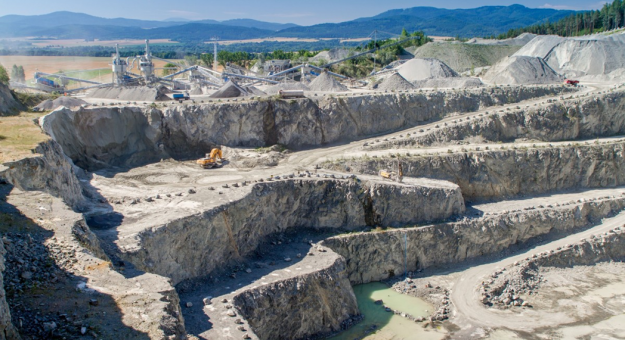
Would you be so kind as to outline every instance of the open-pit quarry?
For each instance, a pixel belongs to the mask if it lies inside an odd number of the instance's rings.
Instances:
[[[50,139],[38,145],[32,156],[0,165],[0,211],[13,229],[3,230],[0,263],[6,269],[0,283],[0,338],[135,339],[517,339],[625,339],[625,210],[625,83],[614,81],[572,87],[558,84],[486,85],[461,89],[410,89],[377,91],[307,92],[305,97],[288,99],[267,95],[179,102],[132,103],[88,101],[74,108],[60,107],[35,121]],[[222,168],[203,169],[195,161],[220,145],[225,157]],[[380,177],[380,170],[404,174],[402,179]]]

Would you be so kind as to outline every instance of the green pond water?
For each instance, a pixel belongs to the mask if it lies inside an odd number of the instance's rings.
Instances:
[[[444,331],[430,328],[424,329],[422,323],[416,323],[393,313],[385,311],[384,305],[401,312],[407,313],[415,317],[427,317],[433,310],[433,306],[422,299],[398,293],[382,283],[369,283],[353,287],[361,313],[365,316],[364,320],[342,333],[329,339],[334,340],[352,340],[356,339],[379,340],[400,340],[404,339],[435,340],[442,339],[445,335]],[[384,300],[382,305],[375,305],[375,300]]]

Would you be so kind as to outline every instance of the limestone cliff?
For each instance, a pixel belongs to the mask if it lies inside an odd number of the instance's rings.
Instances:
[[[462,153],[448,153],[426,156],[415,155],[402,158],[403,169],[406,176],[420,176],[451,181],[459,185],[465,198],[471,200],[498,199],[520,195],[538,194],[558,190],[565,190],[578,188],[611,187],[625,184],[625,158],[625,144],[621,143],[605,144],[575,145],[541,149],[536,148],[509,150],[486,150]],[[337,162],[327,167],[340,170],[348,166],[356,173],[375,174],[381,169],[392,168],[397,161],[392,158],[364,158]]]
[[[13,94],[10,90],[6,84],[0,83],[0,116],[15,114],[19,113],[21,111],[26,109],[13,95]]]
[[[351,95],[306,98],[298,100],[286,100],[274,99],[233,101],[186,105],[171,105],[156,107],[101,107],[81,108],[75,111],[65,108],[61,108],[40,119],[40,124],[47,133],[62,146],[64,151],[78,166],[91,170],[111,166],[133,166],[146,164],[167,157],[178,159],[195,158],[202,155],[214,145],[258,147],[280,143],[292,148],[299,148],[352,140],[417,125],[422,122],[439,119],[449,114],[475,111],[484,107],[520,101],[541,96],[554,95],[572,90],[560,87],[515,87],[511,88],[486,88],[460,91],[436,92],[415,92]]]
[[[4,243],[0,241],[0,340],[19,340],[20,338],[19,334],[12,323],[10,310],[6,300],[6,295],[4,287],[3,273],[5,269],[4,260],[4,255],[7,253],[4,247]]]
[[[238,200],[211,208],[202,213],[180,218],[121,238],[118,244],[123,256],[143,270],[169,277],[176,283],[186,279],[206,275],[220,267],[249,255],[271,234],[284,231],[290,228],[311,228],[316,229],[349,230],[379,223],[400,226],[442,220],[464,212],[464,202],[458,186],[442,181],[421,181],[406,179],[404,184],[371,180],[296,179],[276,182],[254,184],[246,195]],[[127,229],[134,230],[131,224]]]
[[[315,272],[276,282],[243,292],[234,297],[234,304],[238,311],[244,316],[256,335],[262,340],[284,340],[313,338],[334,333],[343,329],[343,323],[352,317],[360,314],[355,296],[345,271],[345,261],[341,256],[336,256],[335,261],[328,267]]]
[[[35,190],[47,192],[56,197],[60,197],[70,206],[76,209],[80,209],[84,202],[81,186],[76,174],[73,162],[69,158],[65,156],[59,144],[52,140],[40,143],[35,150],[38,155],[3,164],[8,168],[0,172],[0,177],[20,189],[27,191]]]
[[[491,254],[495,254],[513,245],[518,245],[539,236],[557,232],[569,232],[592,224],[604,217],[611,215],[625,208],[625,198],[621,197],[567,205],[556,209],[541,209],[504,214],[452,223],[445,223],[426,227],[345,235],[332,237],[322,243],[347,259],[348,276],[353,285],[381,280],[403,273],[405,267],[409,271],[433,267],[441,267]]]

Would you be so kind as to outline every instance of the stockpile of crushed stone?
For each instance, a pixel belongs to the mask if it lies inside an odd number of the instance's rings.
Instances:
[[[411,60],[410,60],[397,68],[398,73],[404,78],[409,81],[412,82],[425,79],[434,78],[458,77],[459,75],[442,61],[432,58],[416,58]]]
[[[323,60],[327,62],[332,62],[340,60],[348,57],[350,53],[350,51],[346,49],[332,49],[328,51],[323,51],[319,53],[315,56],[311,58],[310,59],[311,62],[317,62],[321,60]]]
[[[625,70],[625,34],[613,34],[608,36],[602,35],[566,39],[555,46],[547,56],[545,60],[554,70],[568,77],[584,77],[589,76],[597,79],[618,78]]]
[[[555,71],[541,58],[535,57],[521,56],[513,57],[506,58],[490,68],[483,77],[484,80],[492,84],[544,84],[557,83],[563,80],[561,76]]]
[[[513,38],[499,40],[495,39],[490,39],[474,38],[466,42],[468,44],[495,45],[523,46],[525,45],[537,36],[536,34],[528,33],[523,33],[517,37]]]
[[[282,83],[271,86],[266,89],[266,93],[271,95],[276,94],[280,91],[283,90],[297,90],[310,91],[309,87],[304,84],[300,82],[295,82],[291,83]]]
[[[98,88],[93,90],[87,94],[88,98],[112,99],[130,101],[166,101],[171,99],[156,88],[144,86],[129,86],[127,87],[110,87]]]
[[[202,89],[200,88],[202,87],[196,87],[190,91],[189,94],[192,95],[202,95],[203,93]]]
[[[398,73],[394,73],[394,74],[388,77],[384,80],[377,86],[377,90],[382,91],[399,91],[410,90],[415,88],[415,86],[404,78]]]
[[[514,45],[496,45],[498,44],[486,45],[462,43],[438,42],[431,42],[420,47],[414,52],[415,58],[432,58],[437,59],[444,63],[455,71],[459,73],[473,70],[475,76],[475,69],[492,65],[504,58],[510,56],[519,50],[522,47]]]
[[[50,111],[62,106],[69,108],[75,108],[79,107],[84,104],[87,104],[87,102],[81,99],[70,97],[65,96],[61,96],[53,100],[48,99],[44,101],[34,108],[41,111]]]
[[[468,77],[452,77],[450,78],[435,78],[431,79],[419,80],[412,83],[416,88],[467,88],[483,86],[483,82],[478,78]]]
[[[322,72],[319,76],[310,83],[309,87],[311,91],[320,92],[341,92],[346,91],[349,89],[342,84],[327,72]]]
[[[229,81],[209,97],[212,98],[228,98],[243,97],[257,95],[261,96],[266,94],[266,93],[253,86],[241,86],[235,83],[231,79]]]
[[[238,97],[247,96],[248,94],[246,90],[235,83],[230,80],[220,88],[214,93],[209,98],[233,98]]]
[[[542,35],[536,37],[530,41],[515,53],[514,52],[513,56],[524,56],[546,58],[553,48],[565,40],[566,38],[554,35]]]

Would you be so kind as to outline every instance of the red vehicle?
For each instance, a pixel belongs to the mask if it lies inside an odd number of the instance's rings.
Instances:
[[[577,80],[566,79],[564,82],[565,85],[577,86],[579,83],[579,81]]]

